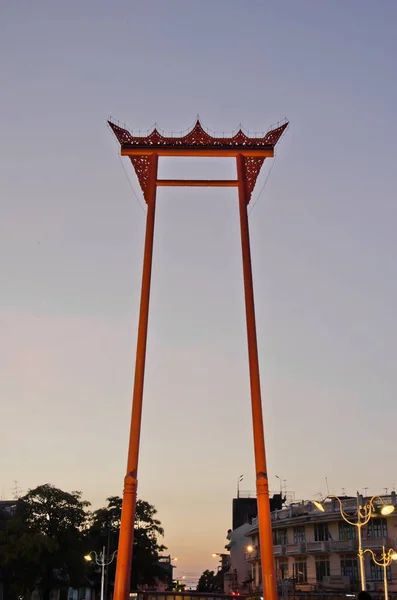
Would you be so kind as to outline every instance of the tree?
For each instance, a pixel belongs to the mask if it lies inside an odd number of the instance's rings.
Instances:
[[[131,588],[137,590],[138,586],[147,585],[154,585],[157,579],[165,582],[167,574],[158,562],[159,554],[167,548],[163,545],[158,543],[159,537],[164,535],[164,531],[159,520],[155,518],[157,511],[154,506],[143,500],[137,500],[134,534],[133,555],[131,577]]]
[[[163,536],[164,532],[160,522],[156,517],[157,511],[154,506],[143,500],[137,500],[131,578],[131,588],[135,589],[139,586],[155,584],[156,579],[165,580],[166,572],[158,563],[159,553],[166,549],[164,545],[159,543],[159,537]],[[92,549],[100,552],[103,546],[107,546],[107,555],[111,554],[117,548],[121,517],[122,499],[116,495],[108,498],[107,506],[97,510],[92,515],[92,520],[89,535],[92,542]],[[115,572],[115,562],[109,566],[109,581],[114,580]]]
[[[60,589],[64,595],[68,587],[86,586],[88,573],[92,582],[99,585],[100,574],[94,561],[88,564],[82,557],[93,549],[99,554],[105,545],[107,555],[117,549],[121,515],[122,499],[115,495],[108,498],[107,506],[92,513],[88,511],[90,503],[82,499],[81,492],[65,492],[49,484],[36,487],[18,500],[12,512],[0,511],[0,566],[2,579],[6,582],[6,600],[14,600],[21,595],[30,594],[36,587],[40,591],[44,600],[48,600],[51,589]],[[136,521],[133,553],[132,586],[153,585],[157,579],[165,580],[168,574],[158,563],[159,553],[166,549],[158,540],[164,533],[160,521],[156,518],[157,510],[146,501],[137,500]],[[109,581],[114,580],[115,566],[114,561],[107,571]]]
[[[4,588],[5,597],[10,598],[16,598],[25,593],[31,591],[35,588],[37,581],[37,572],[40,567],[41,559],[46,550],[51,550],[51,543],[42,534],[28,532],[20,515],[16,515],[4,510],[0,510],[0,565],[1,577]]]
[[[82,500],[80,492],[65,492],[49,484],[44,484],[33,489],[17,501],[14,513],[6,522],[0,541],[0,562],[11,575],[14,582],[14,593],[31,592],[37,586],[42,593],[44,600],[49,597],[51,588],[66,588],[70,585],[78,585],[83,581],[85,567],[81,559],[84,552],[84,533],[87,523],[89,502]]]
[[[223,593],[224,589],[224,574],[229,568],[225,567],[218,570],[216,574],[212,571],[208,570],[204,571],[199,580],[197,586],[197,591],[206,592],[211,592],[215,591]]]
[[[111,531],[112,534],[117,534],[120,528],[122,500],[119,496],[112,496],[107,499],[108,505],[93,512],[91,518],[91,525],[90,530],[91,534],[102,531],[104,529]]]
[[[117,496],[112,496],[107,499],[107,506],[94,511],[91,516],[88,537],[90,545],[90,549],[94,549],[99,553],[105,545],[107,555],[115,551],[117,548],[121,516],[121,510],[122,500]]]
[[[204,592],[210,592],[215,590],[216,581],[216,577],[214,571],[205,570],[201,576],[198,582],[197,587],[197,591]]]

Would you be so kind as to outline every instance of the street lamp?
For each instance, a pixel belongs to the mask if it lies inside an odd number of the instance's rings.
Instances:
[[[95,557],[94,560],[97,565],[101,567],[101,589],[100,600],[104,600],[104,591],[105,571],[105,567],[109,566],[113,561],[117,553],[117,549],[110,558],[111,559],[106,560],[105,551],[105,547],[104,545],[102,551],[99,556],[95,551],[91,551],[91,552],[84,556],[84,558],[87,562],[91,562],[93,560],[92,555]]]
[[[222,566],[224,566],[226,562],[230,560],[230,554],[226,553],[215,553],[215,552],[211,554],[213,558],[219,557],[222,564]]]
[[[221,565],[222,568],[225,568],[229,563],[230,565],[230,554],[226,553],[212,553],[212,556],[213,558],[220,557]]]
[[[387,568],[391,563],[393,561],[397,561],[397,552],[393,549],[389,549],[387,554],[383,545],[382,550],[381,560],[379,562],[376,558],[376,556],[372,550],[373,549],[365,549],[363,553],[368,552],[371,554],[373,562],[377,565],[383,567],[384,577],[384,600],[388,600],[388,595],[387,572]]]
[[[357,521],[355,522],[350,520],[347,514],[343,509],[343,505],[342,500],[337,496],[333,495],[329,495],[325,498],[336,499],[339,504],[340,513],[345,522],[353,526],[357,527],[358,549],[359,565],[360,570],[361,590],[365,592],[366,583],[365,579],[364,554],[362,547],[362,541],[361,528],[367,524],[374,513],[374,500],[379,500],[382,505],[381,514],[385,516],[391,514],[394,510],[394,506],[386,504],[380,496],[374,496],[368,500],[366,504],[361,505],[361,500],[358,491],[357,494]],[[318,510],[325,512],[324,506],[322,502],[314,501],[313,503]]]

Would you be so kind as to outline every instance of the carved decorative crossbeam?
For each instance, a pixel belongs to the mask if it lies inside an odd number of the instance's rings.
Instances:
[[[185,135],[176,137],[163,135],[155,128],[145,136],[134,136],[126,129],[109,120],[108,122],[121,146],[121,154],[130,158],[146,201],[149,176],[150,155],[155,154],[159,156],[202,156],[235,157],[241,154],[244,158],[244,170],[249,201],[265,158],[274,156],[274,148],[287,127],[288,121],[268,132],[262,137],[249,137],[241,129],[231,137],[214,137],[204,130],[198,119],[192,129]],[[186,180],[157,180],[156,185],[178,185],[195,186],[199,185],[226,186],[237,186],[237,180],[190,181]]]

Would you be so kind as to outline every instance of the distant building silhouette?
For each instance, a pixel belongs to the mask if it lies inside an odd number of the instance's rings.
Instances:
[[[258,513],[257,508],[257,501],[256,497],[239,497],[233,499],[232,510],[232,529],[234,530],[246,523],[251,523],[256,518]],[[272,498],[270,498],[270,511],[281,510],[285,500],[281,494],[274,494]]]

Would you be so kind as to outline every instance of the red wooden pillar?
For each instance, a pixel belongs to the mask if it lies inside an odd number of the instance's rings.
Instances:
[[[240,221],[242,252],[243,272],[246,312],[251,398],[255,460],[259,534],[263,588],[263,595],[265,600],[277,600],[277,589],[275,577],[274,558],[268,482],[264,436],[257,339],[251,259],[248,217],[247,207],[250,197],[247,185],[245,157],[240,154],[236,157],[237,165]]]
[[[137,490],[137,478],[143,395],[149,308],[155,219],[156,197],[156,188],[158,160],[158,154],[151,154],[148,172],[148,180],[146,197],[148,208],[147,213],[142,282],[137,344],[132,410],[129,444],[127,467],[127,472],[124,482],[124,486],[121,521],[118,549],[114,595],[114,600],[125,600],[129,597],[130,589],[131,570]]]

